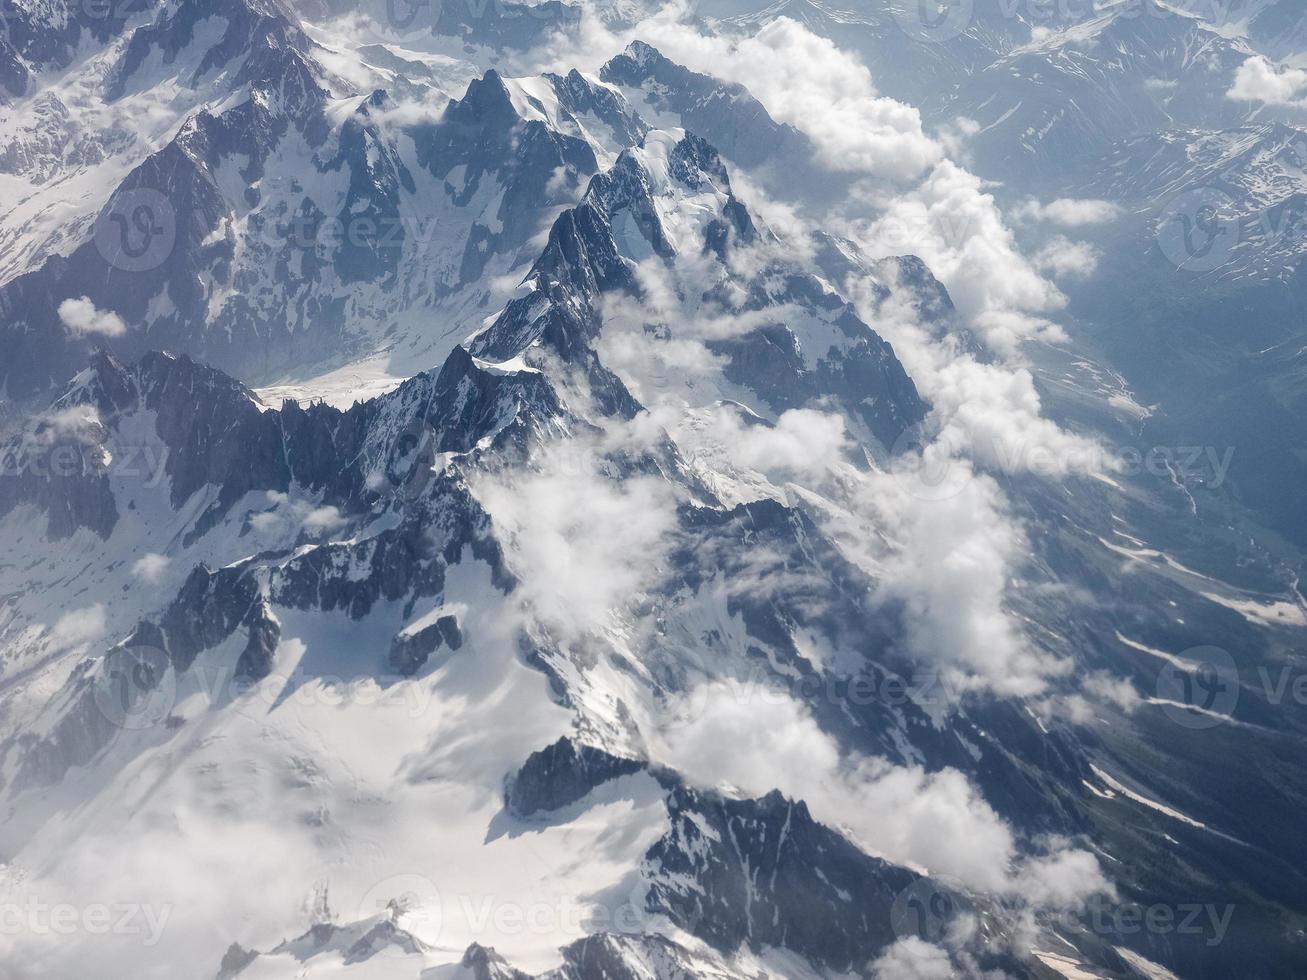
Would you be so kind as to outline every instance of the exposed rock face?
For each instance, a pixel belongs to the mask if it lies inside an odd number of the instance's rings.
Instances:
[[[91,352],[91,339],[66,327],[58,310],[65,301],[83,299],[123,320],[127,332],[97,340],[129,361],[152,349],[180,352],[249,379],[302,368],[394,332],[397,314],[485,287],[480,280],[492,262],[509,267],[559,204],[574,200],[574,187],[598,171],[595,153],[576,118],[593,113],[621,140],[644,126],[617,94],[576,74],[546,79],[562,94],[557,125],[518,111],[505,80],[492,69],[435,119],[397,128],[386,120],[394,105],[385,91],[374,92],[337,123],[326,112],[342,86],[315,58],[315,48],[280,5],[233,1],[225,35],[204,55],[184,43],[208,9],[184,3],[134,34],[111,82],[115,90],[130,86],[143,59],[178,57],[172,45],[194,60],[194,84],[210,77],[238,42],[249,44],[236,76],[252,95],[228,108],[198,111],[163,148],[150,155],[115,188],[96,219],[89,240],[0,287],[0,379],[11,399],[37,397],[72,374]],[[293,164],[310,170],[282,182],[279,171]],[[235,192],[227,172],[238,172],[243,189]],[[33,152],[27,141],[9,152]]]
[[[746,766],[748,788],[699,786],[679,750],[734,736],[724,756],[756,750],[770,713],[695,717],[699,696],[775,696],[840,772],[887,771],[979,819],[989,874],[963,887],[978,919],[968,940],[925,948],[931,975],[1044,977],[1029,936],[1076,953],[1083,975],[1301,976],[1300,787],[1243,762],[1296,744],[1298,717],[1260,699],[1247,678],[1296,648],[1297,558],[1250,556],[1234,500],[1211,521],[1195,485],[980,476],[985,507],[923,510],[891,456],[922,433],[929,406],[883,335],[933,342],[928,367],[964,355],[952,383],[987,398],[1015,373],[988,357],[925,262],[912,256],[876,258],[816,226],[823,211],[860,230],[866,173],[828,173],[830,145],[774,118],[746,89],[681,67],[639,41],[593,76],[569,67],[523,79],[506,70],[578,40],[583,8],[549,0],[295,0],[19,0],[0,12],[0,173],[37,190],[0,215],[0,883],[86,895],[124,880],[177,912],[157,969],[248,977],[336,976],[497,980],[757,980],[756,975],[863,975],[906,931],[900,903],[940,884],[908,868],[967,864],[872,820],[842,831],[827,799],[796,800],[796,767]],[[720,41],[798,25],[875,56],[879,93],[931,92],[923,109],[883,102],[887,137],[953,152],[955,130],[1007,174],[966,194],[1027,197],[999,237],[1049,243],[1030,268],[1062,272],[1060,247],[1115,263],[1100,195],[1149,226],[1174,195],[1215,184],[1231,190],[1243,237],[1224,276],[1290,285],[1282,334],[1263,340],[1241,292],[1228,301],[1277,397],[1247,400],[1262,429],[1302,414],[1300,318],[1304,133],[1225,93],[1255,51],[1301,48],[1301,2],[1263,3],[1236,38],[1174,11],[1024,11],[984,1],[956,40],[911,37],[908,4],[730,3],[701,9]],[[1076,850],[1115,879],[1124,901],[1238,906],[1224,942],[1040,918],[1042,858]],[[369,877],[417,872],[451,901],[615,900],[633,914],[523,938],[496,926],[440,933],[432,894],[376,898]],[[1200,743],[1152,687],[1198,641],[1239,651],[1239,716]],[[1075,400],[1063,423],[1143,407],[1088,361],[1049,372],[1071,346],[1043,349],[1022,408]],[[69,937],[4,936],[51,975],[130,975],[142,952],[111,960],[89,928]],[[947,181],[926,148],[898,174],[915,207]],[[1230,559],[1239,583],[1183,585],[1192,555]],[[1150,347],[1225,368],[1237,345],[1159,342]],[[817,418],[840,436],[815,459],[786,422]],[[1011,645],[1024,682],[1001,694],[986,658]],[[1045,192],[1077,156],[1091,162],[1053,209]],[[276,876],[251,875],[253,842],[276,850]],[[620,0],[585,9],[611,25],[639,5]],[[1154,540],[1154,526],[1181,495],[1180,531]],[[955,625],[996,647],[957,657]],[[749,195],[755,185],[799,209],[783,214]],[[323,875],[353,904],[329,910]],[[1114,440],[1142,431],[1114,414]]]
[[[415,512],[408,521],[352,544],[327,544],[291,557],[284,554],[260,555],[216,571],[197,567],[160,621],[169,651],[178,670],[186,670],[198,654],[219,644],[243,624],[251,635],[237,672],[256,679],[265,674],[279,634],[276,624],[263,610],[266,603],[296,609],[346,612],[352,619],[363,619],[379,601],[412,601],[442,593],[447,569],[467,555],[490,565],[501,588],[507,590],[511,584],[496,543],[490,536],[487,516],[458,481],[442,475],[430,486],[432,504]],[[403,647],[405,654],[391,664],[409,674],[423,664],[422,642]],[[446,623],[424,638],[429,645],[438,635],[442,642],[462,641],[455,624]]]
[[[119,4],[73,4],[53,9],[38,5],[10,4],[5,8],[3,30],[0,34],[0,96],[21,97],[26,93],[33,74],[45,70],[66,68],[73,59],[81,44],[105,43],[122,34],[128,22],[150,8],[149,0],[128,0]]]
[[[86,411],[93,423],[70,432],[55,431],[49,421],[38,420],[27,434],[16,437],[4,448],[6,464],[16,477],[0,482],[0,514],[22,502],[36,505],[49,513],[52,533],[63,536],[82,526],[107,537],[115,524],[118,506],[108,488],[116,431],[129,417],[148,412],[159,444],[150,455],[135,445],[137,467],[159,466],[168,483],[172,505],[178,508],[206,485],[219,488],[214,502],[198,519],[191,538],[202,535],[224,517],[234,503],[253,491],[286,492],[292,484],[321,493],[326,504],[355,509],[377,494],[367,488],[367,468],[391,458],[403,465],[401,439],[412,438],[424,454],[469,451],[486,437],[512,442],[563,413],[555,394],[543,377],[532,373],[508,374],[481,369],[463,348],[457,348],[438,374],[419,374],[382,401],[364,403],[344,412],[319,403],[305,409],[289,401],[278,411],[267,411],[249,389],[218,371],[182,357],[151,353],[130,367],[101,352],[50,409],[50,416]],[[65,456],[74,464],[66,477],[50,470]],[[396,482],[405,476],[393,469],[383,475]]]
[[[206,75],[227,67],[231,63],[241,64],[240,83],[284,77],[286,58],[305,58],[313,47],[289,9],[276,0],[223,0],[218,4],[184,0],[163,10],[153,22],[134,31],[114,69],[106,94],[111,101],[121,98],[135,82],[135,76],[149,57],[154,56],[172,64],[185,49],[195,43],[197,30],[205,18],[220,16],[224,22],[224,31],[216,41],[207,40],[190,81],[193,86]],[[306,72],[311,71],[302,59]]]
[[[787,276],[779,289],[756,287],[744,311],[764,310],[773,306],[798,305],[832,328],[843,339],[823,351],[805,351],[798,331],[781,320],[735,339],[713,342],[709,348],[731,359],[726,375],[737,383],[754,388],[777,413],[828,397],[840,400],[851,415],[861,418],[869,430],[885,447],[892,447],[901,436],[925,417],[928,408],[888,343],[859,318],[854,308],[810,276]],[[815,368],[809,364],[816,355]]]
[[[533,292],[513,301],[493,324],[473,340],[470,350],[478,356],[501,361],[541,339],[568,360],[581,360],[607,411],[634,414],[630,396],[588,350],[602,327],[598,311],[606,293],[632,293],[637,287],[616,240],[614,224],[629,217],[653,253],[670,262],[678,250],[655,202],[660,189],[642,147],[622,155],[611,170],[594,178],[582,203],[559,218],[551,231],[548,245],[528,277]],[[777,413],[829,397],[842,400],[887,448],[925,416],[926,406],[889,345],[858,317],[851,306],[810,276],[772,270],[751,285],[747,301],[725,311],[742,314],[801,309],[804,323],[785,323],[794,313],[777,312],[777,322],[734,340],[712,342],[710,349],[730,359],[727,378],[760,393]],[[719,214],[707,225],[697,247],[724,260],[732,242],[748,244],[759,234],[746,207],[734,196],[726,167],[715,149],[703,139],[686,133],[669,148],[666,179],[691,192],[713,189],[722,195]]]
[[[615,757],[601,749],[563,737],[553,744],[531,755],[510,780],[506,788],[506,805],[519,815],[529,817],[554,811],[578,802],[592,790],[606,782],[641,770],[645,766],[640,761]]]
[[[258,957],[258,953],[244,948],[238,944],[233,943],[224,955],[215,980],[232,980],[240,974],[244,969]]]
[[[505,960],[492,949],[488,949],[477,944],[472,944],[464,953],[461,964],[470,974],[472,980],[532,980],[528,975],[510,967]]]
[[[236,678],[254,681],[261,680],[269,674],[280,638],[280,625],[272,615],[267,603],[262,602],[251,608],[243,624],[248,632],[248,641],[237,663]]]
[[[389,655],[389,664],[402,675],[409,676],[421,669],[435,652],[445,645],[453,653],[462,647],[463,639],[456,617],[444,614],[431,624],[413,632],[397,635],[392,642]]]
[[[647,911],[668,915],[677,925],[725,953],[743,946],[790,948],[831,969],[856,971],[896,939],[891,911],[896,899],[920,876],[871,857],[836,832],[814,821],[806,806],[775,791],[760,799],[734,799],[688,786],[676,773],[564,738],[531,756],[507,783],[506,804],[515,814],[539,818],[571,806],[605,783],[644,769],[663,785],[672,828],[646,854],[641,871],[648,884]],[[613,948],[614,937],[593,937],[566,952],[574,970],[590,971],[603,961],[618,962],[627,954]]]
[[[479,222],[473,225],[460,266],[459,279],[445,288],[453,288],[479,278],[490,255],[519,247],[538,230],[538,217],[551,198],[549,183],[561,168],[586,178],[599,169],[592,147],[582,139],[556,130],[538,119],[524,120],[519,114],[504,78],[492,69],[481,79],[473,81],[462,99],[451,101],[439,122],[414,126],[411,132],[419,165],[444,184],[455,207],[469,203],[482,187],[494,182],[503,187],[503,194],[493,218],[500,227],[494,231]],[[458,185],[448,181],[455,168],[461,169]]]
[[[598,933],[573,943],[563,950],[567,962],[557,973],[558,980],[730,980],[739,976],[711,958],[695,954],[669,939],[655,935],[633,935],[617,933]]]
[[[548,74],[544,76],[551,84],[563,110],[575,121],[591,115],[609,128],[612,144],[623,147],[637,145],[650,128],[644,120],[619,93],[607,86],[598,84],[575,69],[564,75]]]
[[[912,873],[868,857],[842,837],[814,822],[803,802],[789,801],[776,791],[759,800],[728,800],[677,786],[668,793],[673,830],[648,853],[645,873],[653,883],[648,903],[719,949],[730,950],[743,943],[790,948],[838,970],[856,969],[894,940],[890,912],[895,897],[915,879]],[[677,883],[689,879],[696,885],[687,890]]]

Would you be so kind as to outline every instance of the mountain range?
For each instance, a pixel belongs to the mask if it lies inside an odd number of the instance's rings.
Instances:
[[[754,0],[337,4],[334,0],[137,0],[113,5],[12,2],[0,38],[0,727],[0,976],[562,980],[1294,977],[1306,969],[1307,871],[1299,844],[1304,781],[1302,423],[1300,106],[1238,97],[1261,70],[1292,86],[1306,35],[1292,3],[1254,2],[1243,19],[1188,4],[942,6]]]

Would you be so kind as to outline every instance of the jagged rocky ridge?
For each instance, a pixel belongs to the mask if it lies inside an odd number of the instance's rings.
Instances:
[[[183,353],[252,381],[313,374],[313,367],[371,354],[397,366],[414,357],[441,360],[459,336],[476,330],[492,298],[486,280],[517,274],[535,257],[526,244],[583,193],[591,177],[648,132],[641,105],[660,118],[671,116],[738,162],[792,178],[814,158],[804,136],[775,122],[747,91],[688,71],[638,41],[592,78],[575,71],[515,81],[492,69],[426,120],[409,121],[384,90],[361,94],[323,67],[314,48],[280,5],[235,4],[226,33],[215,43],[177,46],[199,14],[185,4],[136,30],[109,78],[111,99],[141,73],[138,65],[163,60],[192,84],[213,83],[215,72],[243,95],[220,108],[202,107],[160,151],[147,156],[108,197],[79,246],[0,286],[0,379],[11,399],[37,399],[79,368],[96,343],[129,360],[157,348]],[[122,336],[85,335],[65,325],[59,307],[80,297],[122,320]],[[427,84],[420,97],[439,105],[444,97]]]
[[[9,522],[50,531],[53,567],[76,549],[112,551],[138,519],[178,531],[168,549],[185,574],[168,582],[142,625],[113,623],[113,640],[168,650],[172,670],[195,674],[216,660],[249,683],[280,668],[278,650],[306,616],[379,623],[379,638],[350,652],[360,675],[430,677],[454,661],[486,654],[441,592],[471,565],[492,570],[485,596],[507,608],[518,588],[469,476],[538,463],[552,440],[589,433],[611,419],[639,418],[642,399],[603,358],[606,318],[625,296],[644,300],[633,261],[678,266],[677,256],[707,258],[735,285],[732,255],[770,242],[770,233],[734,195],[724,166],[693,138],[652,133],[614,91],[576,73],[547,77],[547,88],[489,74],[428,128],[425,165],[380,137],[390,104],[385,94],[357,95],[344,125],[322,129],[316,107],[335,81],[303,59],[314,84],[303,88],[289,73],[290,113],[272,84],[267,131],[323,142],[326,171],[340,178],[342,210],[385,222],[429,174],[452,201],[490,187],[489,168],[441,123],[456,122],[471,142],[501,151],[534,125],[539,145],[592,156],[608,181],[580,173],[541,210],[542,230],[563,209],[537,265],[534,252],[482,262],[505,239],[493,218],[454,222],[468,234],[443,260],[442,287],[414,289],[423,298],[503,270],[529,271],[525,293],[474,338],[431,359],[445,366],[395,394],[346,412],[319,406],[261,410],[244,387],[184,359],[142,352],[159,345],[222,361],[222,332],[193,349],[165,335],[114,343],[117,363],[98,358],[79,386],[113,389],[122,401],[75,391],[12,446],[18,458],[40,458],[71,431],[89,479],[27,480],[5,490]],[[650,454],[603,460],[617,479],[655,474],[682,493],[677,531],[683,543],[649,601],[672,637],[687,638],[704,583],[755,569],[739,557],[757,546],[769,555],[768,574],[810,568],[812,584],[783,601],[733,601],[744,631],[707,641],[707,663],[691,642],[670,650],[617,649],[612,635],[570,641],[533,622],[517,636],[520,658],[548,676],[553,696],[576,715],[577,731],[536,766],[542,785],[557,776],[567,815],[594,806],[613,779],[587,800],[586,776],[566,777],[571,753],[589,770],[644,773],[641,724],[620,708],[675,701],[696,679],[745,664],[769,671],[813,671],[799,637],[813,631],[868,654],[868,675],[898,669],[896,610],[862,604],[868,577],[844,564],[801,499],[724,504],[668,442]],[[876,704],[850,716],[825,708],[822,727],[868,752],[959,768],[1023,833],[1075,834],[1088,812],[1118,814],[1131,841],[1166,831],[1188,863],[1208,870],[1212,855],[1190,839],[1202,831],[1140,820],[1122,800],[1088,793],[1097,780],[1086,761],[1103,747],[1047,731],[1013,704],[974,705],[940,726],[910,702],[891,712]],[[735,313],[773,313],[777,322],[714,348],[759,414],[812,404],[839,405],[869,456],[881,454],[925,408],[886,347],[810,269],[788,268],[717,306]],[[729,950],[753,929],[794,949],[829,947],[831,963],[878,948],[885,936],[881,914],[859,921],[820,883],[812,885],[842,936],[816,931],[802,908],[772,900],[768,923],[737,914],[750,862],[769,860],[777,824],[799,808],[779,798],[694,800],[659,784],[675,834],[660,839],[649,898],[686,930]],[[95,773],[97,760],[148,757],[148,747],[112,727],[85,697],[97,681],[94,656],[74,670],[32,730],[8,742],[1,775],[8,791],[29,793],[18,816],[29,818],[33,801]],[[656,936],[599,934],[566,947],[564,976],[732,975],[722,956]],[[734,155],[789,139],[743,92],[725,99],[698,75],[690,98],[666,91],[664,107]],[[355,965],[379,946],[418,956],[422,942],[395,922],[353,922],[339,935],[320,927],[268,953],[296,958],[340,951]],[[1067,506],[1079,517],[1099,506],[1076,494],[1035,496],[1048,531],[1037,543],[1038,559],[1097,583],[1103,573],[1060,535]],[[370,285],[413,281],[385,249],[345,241],[325,267],[356,297]],[[938,329],[952,329],[948,297],[921,262],[890,259],[883,282],[906,283]],[[675,190],[711,203],[712,220],[688,235],[660,212],[659,153],[665,147]],[[142,441],[165,451],[162,512],[112,465]],[[683,846],[705,827],[755,833],[769,846],[756,854],[716,853],[702,865]],[[1116,655],[1110,619],[1065,623],[1031,607],[1032,618],[1059,626],[1095,655]],[[827,239],[817,261],[827,282],[879,275]],[[204,717],[178,711],[149,734],[166,745],[200,730]],[[596,673],[615,661],[645,688],[619,690],[611,713]],[[485,949],[472,948],[462,964],[475,975],[523,976]],[[185,152],[226,159],[200,145],[232,134],[201,120],[185,132]],[[262,527],[305,501],[320,509],[270,544]],[[1133,584],[1124,601],[1180,602],[1185,619],[1198,620],[1182,594]],[[551,186],[540,170],[554,157],[543,151],[525,166],[522,201]],[[1186,631],[1139,617],[1129,625],[1164,648]],[[807,361],[817,320],[839,337],[820,364]],[[205,261],[217,269],[235,253],[216,247],[183,270],[181,295]],[[308,172],[297,158],[267,156],[261,173]],[[861,867],[855,892],[907,873]],[[660,309],[642,327],[672,336],[682,324]],[[1117,759],[1146,784],[1150,773],[1122,743]],[[84,361],[85,348],[74,344],[65,368],[48,372],[55,383]],[[664,860],[690,874],[703,892],[661,875]],[[299,51],[295,31],[256,19],[274,37]],[[23,640],[12,649],[19,668],[40,662]],[[658,62],[637,45],[632,72]],[[197,390],[220,411],[191,412]],[[258,297],[258,276],[229,280]],[[213,212],[231,211],[232,195],[221,188]],[[235,970],[253,955],[237,950],[222,968]],[[817,826],[813,835],[838,847],[834,832]],[[249,264],[275,268],[264,249]],[[444,326],[445,310],[424,314]],[[875,406],[854,406],[875,391]],[[326,348],[342,340],[326,329]]]
[[[186,33],[172,21],[198,15],[188,6],[133,34],[109,87],[129,85],[142,59],[190,58],[195,84],[220,66],[242,97],[222,109],[201,108],[163,149],[147,157],[111,194],[79,247],[0,287],[5,387],[12,399],[34,396],[70,375],[97,341],[129,359],[159,347],[184,353],[247,377],[266,377],[379,344],[415,337],[442,358],[452,343],[430,336],[429,317],[480,319],[487,292],[483,278],[512,267],[522,249],[557,207],[574,199],[575,189],[598,170],[594,144],[576,118],[598,118],[624,146],[644,128],[617,94],[574,74],[544,79],[558,94],[558,113],[548,118],[493,69],[429,121],[391,122],[392,102],[383,90],[360,96],[316,61],[314,49],[281,7],[238,7],[243,20],[231,20],[226,39],[204,51],[170,48]],[[86,337],[63,325],[60,304],[83,297],[128,326],[122,337]]]
[[[170,511],[186,514],[182,545],[202,549],[231,529],[237,538],[188,574],[173,598],[121,640],[121,648],[161,648],[180,686],[199,659],[221,649],[235,678],[256,684],[276,662],[283,617],[309,612],[368,618],[381,603],[400,603],[402,622],[440,598],[453,566],[483,563],[507,602],[515,580],[474,489],[476,471],[528,464],[549,443],[640,412],[643,408],[596,352],[610,295],[638,293],[634,259],[673,263],[682,252],[717,262],[729,279],[729,258],[766,235],[731,191],[728,172],[711,146],[693,135],[652,133],[595,180],[580,205],[560,215],[522,293],[483,332],[451,353],[440,371],[419,375],[390,394],[343,411],[323,405],[266,408],[241,384],[185,358],[151,353],[130,367],[104,353],[9,451],[20,461],[48,446],[41,427],[73,414],[89,420],[72,438],[90,441],[93,459],[112,459],[123,434],[147,431],[166,453],[166,490]],[[687,633],[705,585],[766,553],[780,570],[812,569],[806,589],[729,600],[745,632],[708,643],[707,663],[681,659],[689,648],[622,651],[597,634],[583,647],[556,639],[545,624],[527,625],[517,637],[522,658],[549,677],[553,694],[594,742],[556,745],[554,765],[529,760],[508,793],[511,811],[524,815],[578,803],[609,775],[643,770],[643,734],[629,708],[608,719],[592,711],[613,696],[593,669],[604,659],[625,660],[638,683],[621,697],[673,699],[728,664],[789,672],[813,670],[794,642],[801,631],[818,631],[849,648],[876,652],[864,668],[874,677],[895,663],[896,617],[869,605],[871,583],[843,559],[806,512],[771,501],[727,507],[712,498],[669,444],[645,457],[612,459],[619,471],[655,473],[683,488],[678,548],[659,587],[648,598],[668,634]],[[912,875],[870,858],[779,794],[751,802],[701,793],[665,774],[663,790],[673,831],[648,853],[646,907],[726,955],[741,944],[779,946],[839,969],[858,966],[891,941],[887,908]],[[820,722],[854,745],[901,760],[904,728],[931,765],[954,765],[969,773],[1032,831],[1077,832],[1074,797],[1086,766],[1067,745],[1065,761],[1050,769],[1045,742],[1032,740],[1025,760],[1018,731],[1034,727],[1018,709],[998,703],[976,718],[959,715],[934,736],[918,706],[869,703],[853,716],[831,704]],[[848,389],[848,415],[865,421],[869,448],[878,452],[925,409],[888,346],[810,274],[779,278],[789,316],[830,318],[840,339],[821,359],[866,364],[841,387],[796,359],[788,389],[839,400]],[[11,738],[5,749],[10,794],[52,786],[97,759],[108,741],[125,751],[124,735],[97,721],[95,670],[78,670],[55,703],[48,733]],[[112,538],[124,512],[139,504],[115,485],[111,468],[55,482],[20,481],[10,487],[4,509],[39,507],[53,536]],[[423,674],[461,651],[464,636],[456,615],[447,613],[396,630],[390,648],[368,653],[372,670]],[[302,529],[278,548],[244,557],[240,540],[291,492],[333,511],[332,535]],[[663,940],[594,937],[563,954],[592,965]],[[741,913],[738,895],[769,861],[779,876],[765,914]],[[713,203],[688,235],[666,209],[668,193]],[[730,352],[730,368],[766,402],[774,392]],[[831,914],[820,916],[788,886],[816,872],[797,894],[822,891]],[[767,336],[805,349],[783,315]],[[702,852],[707,842],[732,838],[757,852]],[[593,762],[569,780],[555,774],[582,759]],[[584,377],[589,397],[579,401],[568,378]],[[769,296],[745,293],[747,304],[768,308]],[[865,414],[869,393],[879,409]]]

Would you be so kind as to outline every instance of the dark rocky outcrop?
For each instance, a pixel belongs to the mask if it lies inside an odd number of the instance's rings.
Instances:
[[[646,764],[638,760],[618,757],[596,747],[577,742],[570,737],[563,737],[551,745],[532,754],[508,781],[505,789],[506,805],[517,815],[528,817],[557,810],[577,802],[594,789],[606,782],[642,770]]]
[[[456,616],[445,615],[437,618],[435,622],[417,631],[399,634],[392,640],[388,660],[391,667],[403,676],[411,676],[423,667],[434,653],[446,645],[452,652],[460,649],[464,640]]]

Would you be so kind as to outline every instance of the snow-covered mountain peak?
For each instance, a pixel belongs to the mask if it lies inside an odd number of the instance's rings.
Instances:
[[[0,963],[35,963],[49,974],[252,980],[686,980],[1117,977],[1229,975],[1231,963],[1268,977],[1298,922],[1295,807],[1272,827],[1242,801],[1297,801],[1292,781],[1245,764],[1268,745],[1289,761],[1301,721],[1254,692],[1249,669],[1210,692],[1240,703],[1204,743],[1182,685],[1195,643],[1222,642],[1256,666],[1292,664],[1302,605],[1238,500],[1153,454],[1146,475],[1063,460],[1103,442],[1162,441],[1167,412],[1081,348],[1078,308],[1006,363],[974,340],[982,322],[1015,333],[1082,290],[1102,304],[1119,291],[1144,319],[1169,297],[1092,279],[1094,265],[1135,261],[1114,233],[1200,184],[1227,187],[1248,216],[1307,197],[1295,128],[1246,124],[1247,106],[1223,95],[1253,45],[1189,17],[978,1],[961,33],[911,28],[917,3],[715,0],[659,10],[638,0],[559,2],[140,1],[101,30],[71,8],[0,54],[15,133],[0,149],[15,216],[1,218],[0,354],[0,919]],[[15,910],[139,897],[151,935],[6,929]],[[951,159],[891,182],[859,163],[883,111]],[[1226,940],[1114,927],[1113,911],[1197,899]],[[1254,406],[1271,430],[1299,408],[1301,343],[1270,351],[1285,371]],[[1181,373],[1224,363],[1224,351],[1168,342]],[[1296,269],[1297,252],[1247,241],[1246,256]],[[1086,158],[1105,182],[1077,185]]]

